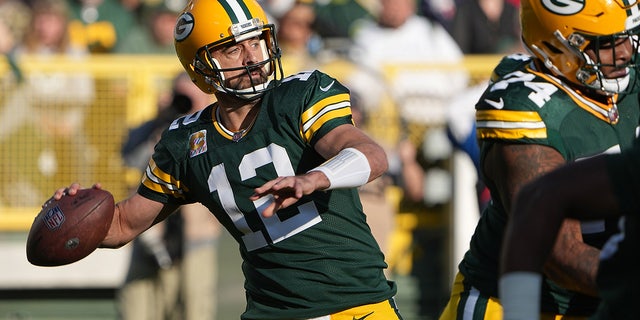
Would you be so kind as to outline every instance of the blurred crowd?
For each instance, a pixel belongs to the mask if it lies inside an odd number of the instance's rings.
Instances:
[[[474,101],[481,93],[473,82],[465,70],[420,67],[459,64],[467,54],[506,54],[521,51],[517,0],[261,0],[262,4],[276,27],[285,73],[291,75],[304,70],[320,69],[337,78],[352,90],[352,108],[356,125],[368,130],[387,148],[390,166],[388,174],[361,188],[361,198],[373,231],[387,257],[390,278],[409,278],[406,286],[415,286],[414,303],[401,311],[408,317],[414,312],[417,319],[435,319],[447,301],[450,283],[449,220],[453,195],[451,157],[455,150],[464,151],[476,165],[478,153],[475,142]],[[8,137],[21,125],[30,122],[49,123],[51,136],[73,137],[69,148],[90,150],[77,133],[82,130],[83,110],[94,99],[95,83],[87,74],[25,79],[18,62],[21,54],[43,56],[62,54],[82,59],[93,54],[174,54],[173,35],[175,21],[187,0],[0,0],[0,50],[11,70],[10,81],[23,84],[13,97],[3,97],[0,109],[0,142]],[[35,113],[47,119],[40,121],[29,116],[33,110],[47,110],[35,104],[25,107],[24,96],[42,95],[40,101],[70,103],[64,114]],[[164,263],[182,260],[182,253],[169,255],[164,262],[151,243],[146,249],[157,263],[156,270],[170,269]],[[398,118],[397,132],[380,131],[390,108]],[[487,199],[486,190],[477,180],[476,218]],[[55,165],[55,159],[45,153],[39,156],[38,168]],[[82,162],[92,161],[90,152],[78,152]],[[136,293],[130,289],[122,292],[130,300]],[[156,237],[155,244],[169,238],[165,234]],[[43,83],[51,83],[53,89],[42,91]],[[45,195],[33,195],[36,203]],[[134,271],[130,271],[130,281],[135,279]]]
[[[52,38],[56,32],[54,26],[61,22],[65,35],[52,50],[60,50],[62,45],[78,50],[94,53],[143,53],[164,54],[173,52],[173,25],[178,14],[187,2],[186,0],[0,0],[0,52],[8,54],[20,48],[32,46],[37,33],[48,32]],[[298,42],[313,56],[325,51],[347,53],[363,23],[375,21],[384,29],[395,29],[405,22],[401,11],[393,11],[393,17],[382,17],[388,10],[382,0],[264,0],[259,1],[272,18],[272,22],[289,24],[293,33],[281,36],[281,41],[288,46],[296,46],[287,42]],[[412,0],[413,14],[435,26],[444,29],[464,54],[482,54],[501,53],[519,50],[518,0]],[[59,23],[49,20],[41,23],[50,27],[35,29],[36,19],[31,19],[43,11],[48,11],[50,15],[57,15],[63,19]],[[307,15],[288,11],[299,11],[300,3],[309,9]],[[305,36],[304,28],[309,28],[310,34]],[[422,38],[431,39],[430,34],[423,34]],[[284,50],[299,52],[300,48]]]

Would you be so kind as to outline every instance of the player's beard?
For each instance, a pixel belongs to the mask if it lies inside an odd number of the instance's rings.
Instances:
[[[230,89],[237,90],[249,89],[257,85],[262,84],[268,81],[268,76],[265,72],[264,67],[259,68],[248,68],[241,73],[237,75],[228,78],[225,82],[226,87]]]

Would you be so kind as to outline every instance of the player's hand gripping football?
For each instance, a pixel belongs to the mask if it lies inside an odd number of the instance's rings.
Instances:
[[[330,182],[324,173],[317,171],[312,171],[302,175],[279,177],[267,182],[260,187],[254,189],[254,193],[249,199],[255,201],[262,197],[269,195],[273,195],[273,201],[267,205],[265,209],[262,211],[262,215],[267,218],[272,216],[277,211],[288,207],[295,203],[305,195],[309,195],[317,190],[323,190],[330,187]]]
[[[115,205],[113,195],[107,191],[100,189],[98,185],[88,189],[80,189],[80,184],[73,184],[68,188],[57,189],[53,196],[44,203],[41,210],[35,218],[29,231],[26,247],[27,259],[33,264],[39,266],[59,266],[75,262],[82,259],[94,251],[105,237],[111,225]]]
[[[80,190],[82,186],[78,183],[72,183],[69,187],[57,189],[52,196],[53,200],[60,200],[63,196],[67,195],[71,195],[72,196],[77,194],[78,190]],[[102,188],[101,184],[97,183],[92,186],[93,189],[102,189]]]

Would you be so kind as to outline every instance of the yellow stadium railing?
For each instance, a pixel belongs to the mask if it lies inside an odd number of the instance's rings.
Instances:
[[[18,84],[13,70],[5,60],[0,60],[0,114],[0,180],[0,230],[27,230],[39,208],[39,204],[45,201],[56,188],[77,181],[88,187],[98,181],[119,200],[127,195],[126,172],[120,157],[120,147],[130,128],[154,116],[160,97],[169,93],[171,80],[182,68],[175,56],[142,56],[96,55],[80,60],[62,56],[43,58],[24,56],[15,63],[24,80]]]

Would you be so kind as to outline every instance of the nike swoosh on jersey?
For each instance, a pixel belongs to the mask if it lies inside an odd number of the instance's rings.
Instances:
[[[363,320],[368,317],[374,313],[374,311],[371,312],[361,317],[357,318],[354,316],[353,315],[353,320]]]
[[[504,102],[502,98],[500,98],[499,101],[496,101],[488,99],[484,99],[485,102],[490,105],[497,109],[503,109],[504,105]]]
[[[335,80],[333,81],[328,85],[325,87],[320,86],[320,90],[324,92],[328,91],[333,85],[335,82]]]

